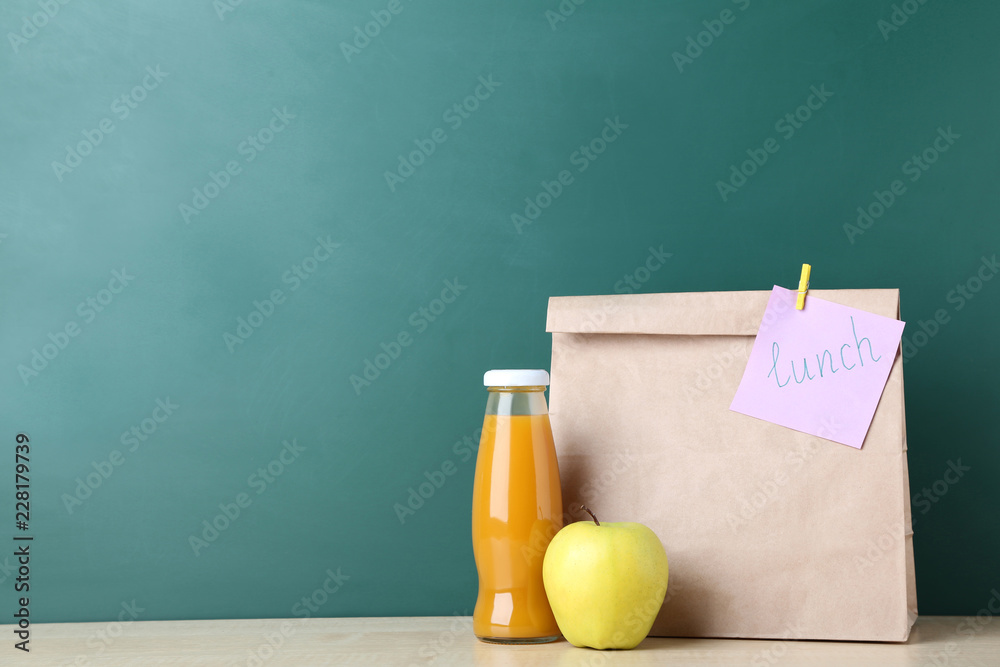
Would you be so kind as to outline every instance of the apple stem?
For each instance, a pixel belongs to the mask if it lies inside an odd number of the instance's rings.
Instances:
[[[588,508],[584,505],[581,504],[581,509],[582,509],[588,513],[592,517],[594,521],[597,526],[601,526],[595,514]]]

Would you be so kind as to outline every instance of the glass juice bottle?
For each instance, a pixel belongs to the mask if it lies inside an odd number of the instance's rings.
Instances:
[[[543,587],[542,561],[549,542],[562,525],[562,503],[559,473],[544,392],[550,378],[545,370],[491,370],[484,375],[488,398],[474,480],[472,519],[473,548],[479,577],[479,590],[473,617],[473,630],[480,640],[497,643],[542,643],[556,640],[560,635]]]

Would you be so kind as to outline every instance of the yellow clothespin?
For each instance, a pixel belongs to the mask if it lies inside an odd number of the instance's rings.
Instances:
[[[811,270],[811,265],[807,264],[803,264],[798,290],[796,309],[801,311],[804,307],[806,294],[808,290]]]

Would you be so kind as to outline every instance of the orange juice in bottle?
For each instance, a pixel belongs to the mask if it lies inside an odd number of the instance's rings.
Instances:
[[[492,370],[484,375],[489,394],[474,479],[472,518],[473,547],[479,578],[479,590],[473,617],[473,631],[480,640],[498,643],[541,643],[557,640],[560,634],[547,600],[542,581],[542,562],[548,543],[562,525],[562,504],[559,474],[544,392],[549,380],[545,370]]]

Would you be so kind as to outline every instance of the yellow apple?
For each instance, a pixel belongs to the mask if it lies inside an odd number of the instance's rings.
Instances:
[[[595,520],[569,524],[560,530],[548,545],[543,562],[543,583],[550,606],[562,634],[574,646],[602,649],[633,649],[646,637],[664,600],[668,578],[668,560],[661,541],[651,529],[639,523],[600,523],[590,510],[583,507]]]

